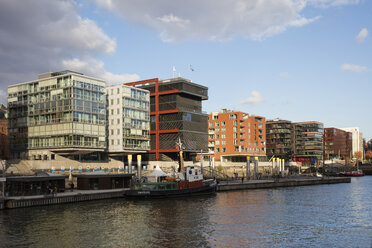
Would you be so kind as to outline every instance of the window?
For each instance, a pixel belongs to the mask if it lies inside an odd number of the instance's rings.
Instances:
[[[117,129],[117,134],[120,135],[120,129]]]
[[[117,88],[117,94],[121,93],[120,92],[120,88]]]
[[[233,127],[233,132],[237,132],[237,127]]]
[[[117,112],[117,114],[120,114],[120,109],[118,107]]]
[[[219,139],[220,137],[220,135],[218,134],[216,134],[216,139]]]
[[[216,152],[219,153],[220,152],[220,148],[216,148]]]
[[[226,152],[226,148],[222,148],[222,152],[225,153]]]
[[[114,131],[115,130],[111,129],[111,135],[114,135]]]
[[[238,143],[236,139],[234,139],[234,143],[233,141],[234,145],[238,145],[236,144]]]
[[[111,95],[115,94],[114,93],[114,89],[111,89]]]
[[[114,119],[111,119],[111,125],[114,125]]]
[[[120,102],[120,99],[118,97],[117,99],[117,104],[121,103]]]
[[[225,121],[221,122],[221,126],[225,126],[227,124],[224,122]]]
[[[213,120],[218,120],[218,115],[214,115],[213,118]]]
[[[111,145],[114,145],[114,140],[112,138],[111,143]]]
[[[234,133],[233,136],[234,139],[238,138],[237,137],[237,133]]]
[[[114,103],[112,98],[111,101],[111,105],[115,104]]]
[[[226,145],[226,141],[224,140],[222,140],[221,143],[222,145]]]
[[[216,122],[215,125],[217,127],[219,127],[219,122]]]
[[[239,146],[235,146],[235,147],[234,151],[237,152],[239,152]]]
[[[226,128],[221,128],[221,132],[225,132],[226,130]]]
[[[222,139],[225,139],[226,137],[225,133],[224,135],[223,133],[221,136]]]
[[[120,124],[120,119],[117,119],[117,124]]]
[[[213,127],[213,122],[209,122],[209,127]]]
[[[236,119],[237,115],[236,117],[236,114],[230,114],[229,118],[232,119],[230,120]]]
[[[217,128],[216,127],[215,132],[219,132],[220,130],[221,129]]]
[[[120,145],[120,139],[118,139],[117,142],[118,145]]]
[[[217,145],[221,144],[220,143],[219,140],[216,140],[215,143]]]
[[[237,121],[235,121],[237,120],[233,121],[233,125],[236,126],[237,126]]]
[[[111,109],[111,115],[114,115],[114,111],[115,110]]]

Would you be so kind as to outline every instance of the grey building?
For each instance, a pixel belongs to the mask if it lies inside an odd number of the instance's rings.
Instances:
[[[14,85],[8,87],[9,129],[10,155],[12,159],[54,160],[56,154],[64,156],[78,156],[90,154],[99,159],[107,147],[106,140],[106,102],[105,81],[87,76],[80,73],[68,71],[40,74],[37,80]]]

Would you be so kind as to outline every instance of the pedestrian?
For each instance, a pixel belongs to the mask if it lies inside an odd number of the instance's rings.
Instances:
[[[241,179],[243,184],[244,181],[244,174]]]

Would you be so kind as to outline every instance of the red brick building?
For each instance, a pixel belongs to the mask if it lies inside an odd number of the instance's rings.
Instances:
[[[218,161],[222,160],[228,162],[241,162],[246,161],[246,156],[266,156],[266,129],[265,118],[260,116],[250,116],[247,113],[225,110],[218,112],[214,112],[209,115],[208,142],[209,153]]]
[[[334,128],[324,128],[324,159],[327,160],[335,158],[341,159],[342,160],[347,159],[351,159],[352,153],[352,133],[340,129]]]
[[[7,110],[5,106],[1,104],[0,109],[0,160],[3,159],[9,159],[9,151],[8,132],[8,120],[6,117]]]

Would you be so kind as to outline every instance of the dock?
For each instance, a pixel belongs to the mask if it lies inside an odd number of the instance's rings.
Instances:
[[[122,188],[120,189],[94,190],[80,190],[68,191],[61,193],[44,195],[24,196],[19,196],[0,198],[0,209],[8,209],[38,206],[42,206],[87,201],[117,198],[123,198],[126,190]],[[304,186],[326,184],[349,183],[351,182],[351,178],[345,177],[324,177],[320,178],[316,177],[295,177],[291,178],[281,178],[265,180],[248,180],[241,182],[241,180],[225,181],[220,181],[217,186],[217,192],[259,189],[270,188],[287,187]]]
[[[282,178],[266,180],[251,180],[242,182],[238,180],[232,181],[221,181],[217,186],[217,192],[238,190],[255,189],[274,188],[283,187],[308,186],[313,185],[330,184],[347,183],[351,183],[351,178],[347,177],[320,177],[322,178],[314,177],[302,177],[296,178]]]
[[[14,208],[27,207],[38,206],[59,204],[79,202],[84,201],[88,201],[106,199],[119,198],[124,197],[124,193],[126,189],[112,189],[108,190],[75,190],[72,192],[66,192],[55,194],[28,196],[5,197],[4,208]]]

